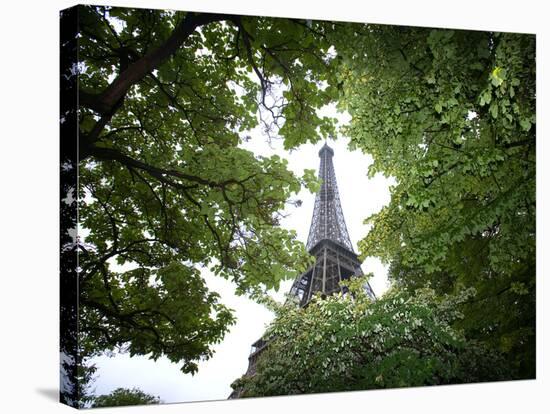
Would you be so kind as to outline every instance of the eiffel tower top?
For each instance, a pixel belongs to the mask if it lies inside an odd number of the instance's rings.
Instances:
[[[321,149],[319,151],[319,156],[322,157],[324,153],[324,152],[328,152],[328,153],[331,157],[334,156],[334,151],[325,141],[325,143]]]
[[[320,190],[316,196],[312,220],[307,243],[307,248],[310,252],[317,244],[323,240],[330,240],[344,247],[350,251],[354,252],[346,226],[340,201],[337,183],[332,159],[334,155],[334,151],[326,142],[319,151],[320,165],[318,175],[322,182]]]

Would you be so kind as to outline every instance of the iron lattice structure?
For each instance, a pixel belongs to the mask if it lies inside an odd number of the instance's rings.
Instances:
[[[296,297],[301,307],[307,306],[315,294],[320,292],[322,297],[339,292],[345,293],[346,288],[340,286],[340,282],[354,276],[362,275],[361,263],[353,248],[345,222],[340,200],[333,162],[334,151],[325,143],[319,152],[320,164],[318,176],[321,181],[321,187],[316,196],[311,226],[306,246],[308,250],[315,258],[315,263],[303,273],[296,278],[290,290],[290,294]],[[246,376],[254,376],[256,371],[256,361],[263,351],[268,347],[269,343],[266,339],[261,338],[252,345]],[[370,297],[376,299],[371,287],[367,281],[365,288]],[[234,390],[229,398],[239,398],[242,390]]]
[[[318,177],[323,181],[320,190],[316,196],[312,220],[306,246],[309,251],[318,243],[323,240],[331,240],[342,245],[349,250],[353,252],[353,247],[346,226],[340,201],[338,188],[332,159],[334,155],[334,151],[326,143],[319,152],[320,162]]]
[[[305,272],[297,277],[289,293],[298,297],[300,305],[305,307],[315,293],[320,292],[323,296],[346,290],[340,286],[340,282],[354,276],[363,275],[361,264],[353,248],[346,225],[340,200],[333,162],[334,151],[326,143],[319,152],[320,164],[318,176],[321,181],[321,187],[316,196],[312,220],[307,243],[308,250],[316,259],[315,264]],[[365,287],[370,296],[374,299],[374,294],[368,282]]]

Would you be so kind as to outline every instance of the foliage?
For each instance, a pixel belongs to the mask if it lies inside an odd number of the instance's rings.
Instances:
[[[237,293],[258,296],[307,266],[311,259],[294,232],[279,227],[281,212],[303,185],[314,191],[318,183],[309,170],[297,178],[279,156],[259,157],[239,146],[252,128],[261,127],[269,137],[282,136],[287,149],[308,141],[312,143],[334,132],[334,120],[318,116],[316,110],[336,98],[333,75],[333,64],[323,26],[296,20],[79,5],[79,63],[78,67],[79,113],[79,190],[71,198],[79,200],[79,222],[88,247],[80,256],[80,337],[84,358],[115,348],[156,359],[163,355],[181,364],[184,372],[196,372],[197,361],[212,356],[211,344],[219,342],[234,320],[231,310],[222,305],[217,294],[208,291],[200,272],[207,269],[234,282]]]
[[[160,404],[160,398],[146,393],[136,388],[129,389],[123,388],[118,388],[109,393],[111,394],[97,396],[93,397],[91,408],[105,407],[139,405]]]
[[[62,395],[70,396],[74,398],[74,401],[67,401],[67,403],[75,408],[87,408],[93,401],[95,396],[93,394],[93,385],[97,378],[97,366],[89,361],[80,360],[78,363],[73,365],[76,369],[76,377],[72,382],[62,377],[62,381],[65,381],[64,387],[74,384],[75,390],[60,391]]]
[[[288,385],[287,392],[324,389],[320,368],[337,378],[329,387],[373,387],[499,379],[501,362],[489,349],[496,348],[505,353],[512,367],[501,372],[521,378],[534,377],[535,219],[535,36],[501,33],[422,29],[184,12],[79,6],[78,65],[71,71],[78,75],[79,189],[64,188],[68,200],[78,200],[79,225],[86,239],[79,257],[79,341],[83,359],[114,348],[180,363],[184,372],[196,372],[198,361],[212,356],[211,345],[221,340],[234,320],[232,313],[206,285],[201,273],[205,268],[233,282],[237,293],[261,300],[263,293],[305,269],[311,259],[294,232],[279,227],[281,212],[303,185],[314,192],[320,186],[311,170],[295,177],[281,157],[258,157],[241,147],[249,131],[259,126],[271,140],[280,135],[287,150],[335,133],[334,120],[318,116],[317,109],[337,100],[353,117],[346,131],[354,147],[374,156],[370,173],[396,177],[390,204],[369,219],[373,229],[359,245],[362,256],[378,256],[391,265],[391,276],[399,290],[374,304],[336,297],[301,310],[285,308],[273,329],[277,338],[266,354],[277,364],[262,363],[268,375],[251,380],[249,394],[277,392],[274,377]],[[308,348],[311,358],[298,359],[309,365],[287,366],[278,355],[289,355],[282,338]],[[310,324],[332,334],[327,337],[284,337],[289,324]],[[328,311],[361,323],[370,341],[354,326],[337,326],[324,318]],[[409,319],[387,323],[402,308],[422,322],[418,327]],[[344,353],[349,366],[326,358],[336,347]],[[297,367],[310,369],[310,383],[297,384]],[[479,294],[466,300],[461,294],[464,286],[473,287]],[[355,345],[343,348],[336,333]],[[360,313],[361,306],[373,313],[368,319]],[[445,306],[453,309],[454,317],[446,316]],[[468,367],[468,357],[480,364]]]
[[[479,292],[476,299],[464,304],[465,319],[458,324],[472,337],[499,347],[519,369],[521,378],[534,378],[535,316],[535,70],[535,37],[531,35],[368,25],[354,26],[338,32],[334,39],[341,63],[339,73],[343,94],[341,105],[351,113],[352,121],[347,130],[351,138],[351,145],[374,156],[369,175],[380,173],[395,177],[397,183],[391,190],[391,203],[369,219],[372,229],[359,245],[362,256],[378,256],[391,265],[390,277],[398,284],[414,288],[431,285],[439,294],[457,292],[463,286],[473,287]]]
[[[266,334],[270,341],[267,349],[259,356],[255,375],[243,377],[233,383],[233,388],[242,390],[243,397],[357,390],[486,381],[505,379],[510,373],[501,357],[476,341],[467,340],[460,331],[452,328],[450,324],[463,317],[457,306],[474,295],[473,289],[467,289],[457,295],[437,296],[432,289],[424,288],[412,293],[395,289],[374,302],[365,293],[363,286],[365,278],[358,278],[349,284],[350,294],[331,296],[323,300],[318,297],[303,309],[290,304],[281,307]]]
[[[140,268],[115,274],[106,270],[103,272],[109,281],[109,291],[105,292],[103,279],[89,281],[81,294],[81,302],[84,306],[81,312],[81,317],[91,329],[81,340],[82,355],[92,355],[99,350],[113,349],[115,344],[119,344],[132,355],[146,355],[155,360],[164,354],[173,362],[183,361],[182,372],[196,372],[197,366],[192,360],[201,357],[206,358],[212,355],[209,344],[221,341],[227,325],[233,323],[234,319],[229,309],[218,302],[219,295],[208,291],[198,271],[178,263],[173,262],[155,271],[144,268]]]

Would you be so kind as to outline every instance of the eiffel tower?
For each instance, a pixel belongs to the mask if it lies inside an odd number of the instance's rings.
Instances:
[[[320,164],[318,175],[321,181],[321,187],[316,196],[311,225],[306,246],[310,254],[315,256],[315,263],[303,273],[296,278],[290,290],[291,297],[295,297],[301,307],[306,307],[315,294],[320,292],[322,298],[335,293],[348,291],[345,287],[340,286],[340,282],[354,276],[363,275],[360,262],[357,255],[354,251],[346,226],[339,195],[333,162],[334,150],[325,143],[319,152]],[[256,362],[259,356],[268,345],[268,341],[262,338],[253,344],[249,358],[249,365],[245,375],[254,376],[256,369]],[[375,299],[374,293],[368,281],[364,286],[367,293],[371,298]],[[239,398],[241,390],[234,390],[228,398]]]
[[[316,257],[315,264],[302,274],[297,277],[290,290],[290,294],[298,297],[300,306],[306,306],[316,292],[320,292],[322,298],[337,292],[345,292],[345,288],[340,286],[340,282],[354,276],[362,275],[361,263],[353,249],[347,229],[340,201],[337,183],[332,159],[334,155],[334,150],[325,143],[319,152],[320,164],[318,176],[322,182],[320,190],[316,196],[312,220],[308,238],[306,246],[310,254]],[[374,299],[374,294],[368,282],[365,287],[370,296]]]

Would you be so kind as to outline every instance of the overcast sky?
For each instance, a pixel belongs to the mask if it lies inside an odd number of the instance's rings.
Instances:
[[[182,402],[206,400],[226,399],[231,391],[230,383],[245,373],[248,363],[247,359],[251,344],[260,337],[273,316],[270,311],[246,298],[235,296],[233,283],[213,275],[205,269],[203,273],[210,289],[219,293],[223,303],[235,311],[237,322],[226,336],[223,342],[214,347],[215,353],[211,360],[199,363],[199,372],[193,376],[181,372],[178,365],[161,358],[155,362],[144,357],[132,357],[119,354],[113,357],[102,357],[94,359],[98,369],[99,376],[94,385],[96,394],[106,394],[118,387],[137,387],[148,393],[160,396],[163,402]],[[371,179],[367,179],[367,170],[373,158],[358,151],[351,152],[347,149],[348,137],[339,137],[337,141],[328,141],[335,152],[333,160],[344,215],[351,240],[357,253],[357,242],[367,234],[368,226],[362,223],[366,217],[378,211],[389,202],[389,186],[393,182],[379,175]],[[304,169],[319,169],[318,152],[323,143],[304,145],[290,153],[283,149],[282,141],[276,140],[269,143],[258,129],[251,134],[252,139],[241,146],[259,155],[278,155],[288,160],[288,167],[298,175],[302,175]],[[304,203],[299,207],[290,206],[285,213],[289,215],[282,222],[283,227],[296,230],[299,241],[306,243],[312,216],[315,196],[304,189],[297,197]],[[371,285],[376,295],[382,294],[387,288],[386,268],[376,258],[367,258],[362,267],[364,272],[374,273]],[[336,116],[342,125],[350,119],[348,114],[337,114],[333,107],[327,107],[323,114]],[[292,279],[283,283],[274,297],[279,300],[290,290]]]

